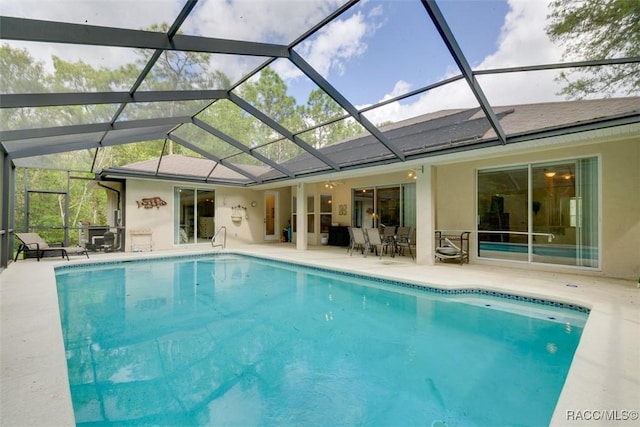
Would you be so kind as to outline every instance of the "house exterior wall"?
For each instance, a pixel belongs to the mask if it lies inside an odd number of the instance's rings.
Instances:
[[[173,238],[174,234],[175,212],[174,189],[178,187],[190,187],[215,191],[216,206],[215,211],[215,231],[225,225],[227,234],[227,244],[264,242],[264,192],[235,187],[226,187],[206,186],[183,183],[134,179],[128,179],[124,198],[126,206],[124,210],[126,230],[125,237],[125,251],[140,250],[148,250],[144,244],[147,237],[139,232],[148,230],[151,234],[152,250],[191,249],[195,247],[210,248],[210,243],[174,244]],[[291,216],[290,203],[290,187],[285,187],[271,191],[279,191],[279,225],[285,224]],[[159,197],[168,204],[147,209],[138,206],[137,201],[151,197]],[[241,206],[247,209],[241,209],[242,216],[240,221],[232,221],[232,210],[233,206]]]
[[[264,220],[265,216],[264,191],[231,187],[216,187],[216,230],[221,226],[226,226],[228,242],[251,243],[264,243]],[[284,187],[270,190],[279,193],[278,202],[278,217],[276,221],[276,234],[279,238],[282,227],[291,216],[290,199],[290,187]],[[239,205],[245,207],[242,211],[242,220],[236,221],[231,219],[232,207]],[[256,206],[251,206],[254,201]]]
[[[601,267],[594,270],[579,270],[574,267],[534,264],[531,269],[579,271],[603,276],[637,280],[640,275],[640,142],[636,137],[611,141],[601,141],[585,145],[562,148],[544,147],[502,156],[480,157],[476,160],[465,160],[447,164],[425,164],[425,168],[433,167],[432,189],[435,195],[435,228],[476,231],[476,174],[478,169],[499,167],[586,157],[600,158],[601,196]],[[153,250],[201,247],[209,247],[209,243],[178,245],[173,244],[174,205],[173,194],[175,186],[194,187],[189,184],[129,179],[126,190],[126,251],[132,251],[131,230],[152,230]],[[215,229],[225,226],[227,230],[227,245],[264,243],[264,191],[234,187],[196,187],[215,190],[216,205],[215,214]],[[324,188],[324,181],[304,185],[306,195],[313,194],[316,202],[315,212],[319,213],[320,194],[332,195],[332,222],[345,226],[352,225],[352,190],[356,188],[393,186],[414,181],[407,176],[408,169],[404,171],[388,173],[376,173],[366,176],[344,179],[332,179],[341,183],[333,189]],[[296,194],[296,185],[268,190],[279,192],[279,216],[276,222],[278,236],[291,217],[292,199]],[[470,262],[512,265],[509,261],[478,259],[476,236],[472,232]],[[167,206],[149,209],[138,208],[136,200],[157,196],[167,202]],[[317,213],[314,232],[307,235],[308,244],[315,245],[321,244],[320,222]],[[239,205],[244,207],[242,221],[233,221],[231,217],[232,208]],[[340,214],[339,205],[347,205],[346,214]],[[418,225],[418,236],[429,227]]]
[[[305,192],[307,196],[314,195],[314,233],[308,233],[308,243],[311,245],[317,245],[321,244],[321,238],[323,233],[320,232],[320,196],[324,195],[328,195],[332,196],[332,222],[342,226],[350,226],[352,221],[352,189],[363,188],[393,186],[414,182],[414,179],[408,177],[409,167],[407,171],[377,174],[355,178],[343,179],[334,179],[305,185]],[[325,188],[325,183],[330,181],[339,183],[332,189]],[[291,197],[297,196],[297,190],[296,186],[291,186]],[[346,205],[347,208],[345,213],[341,215],[340,209],[340,205]],[[294,241],[296,241],[297,233],[294,233]]]
[[[141,234],[134,234],[147,230],[151,233],[150,237],[153,250],[173,249],[173,185],[167,182],[146,180],[137,180],[131,179],[127,181],[125,199],[126,230],[125,237],[125,251],[129,252],[135,249],[147,250],[146,245],[148,238]],[[152,197],[159,197],[167,203],[167,205],[148,209],[138,206],[137,201]]]
[[[476,210],[476,169],[488,168],[573,158],[596,156],[600,158],[601,195],[601,269],[593,273],[611,277],[636,280],[640,274],[640,139],[632,138],[624,140],[610,141],[568,148],[549,149],[448,165],[436,166],[436,229],[475,230]],[[483,262],[476,259],[477,247],[474,234],[472,235],[471,248],[471,261]],[[553,266],[553,268],[572,269],[569,267]],[[536,266],[536,268],[549,268],[548,266]]]

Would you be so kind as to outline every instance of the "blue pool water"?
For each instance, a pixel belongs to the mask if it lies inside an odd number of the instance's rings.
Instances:
[[[576,259],[578,256],[578,248],[574,245],[553,245],[533,244],[533,255],[566,258]],[[484,242],[480,242],[479,248],[480,254],[483,251],[492,251],[513,253],[524,254],[528,254],[528,245],[519,243]],[[598,259],[598,247],[583,246],[581,249],[580,258],[594,261]]]
[[[98,425],[345,426],[493,426],[502,425],[539,426],[548,425],[588,314],[579,310],[469,292],[447,295],[389,282],[230,254],[212,256],[129,262],[57,269],[56,277],[72,398],[77,425]]]

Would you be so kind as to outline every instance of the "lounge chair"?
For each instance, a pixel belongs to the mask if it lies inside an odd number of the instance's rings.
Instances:
[[[354,249],[359,248],[365,255],[368,248],[368,243],[365,236],[364,232],[362,228],[349,227],[351,233],[352,239],[350,250],[350,257],[352,254]]]
[[[37,233],[13,233],[21,243],[15,256],[14,261],[17,261],[19,254],[22,253],[26,254],[35,252],[38,262],[42,256],[43,257],[44,253],[54,251],[60,253],[63,259],[65,258],[69,261],[69,253],[81,255],[86,255],[88,259],[89,256],[86,248],[80,247],[73,247],[51,246],[44,241]]]
[[[469,232],[462,232],[459,237],[457,236],[444,236],[438,230],[436,233],[436,241],[438,242],[438,246],[435,251],[435,257],[442,261],[447,260],[458,260],[462,264],[465,262],[469,263],[469,255],[468,251],[469,241]]]

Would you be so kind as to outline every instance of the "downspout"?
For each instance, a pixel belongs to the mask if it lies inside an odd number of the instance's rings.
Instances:
[[[108,186],[103,185],[101,182],[96,182],[98,186],[105,188],[105,189],[113,191],[117,193],[117,202],[118,210],[121,210],[121,193],[120,191]]]

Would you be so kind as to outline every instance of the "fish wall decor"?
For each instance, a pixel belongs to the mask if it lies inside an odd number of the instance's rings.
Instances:
[[[150,209],[154,207],[158,209],[162,206],[166,206],[167,202],[163,200],[159,197],[152,197],[150,198],[144,198],[139,201],[136,201],[138,208],[142,207],[146,209]]]

